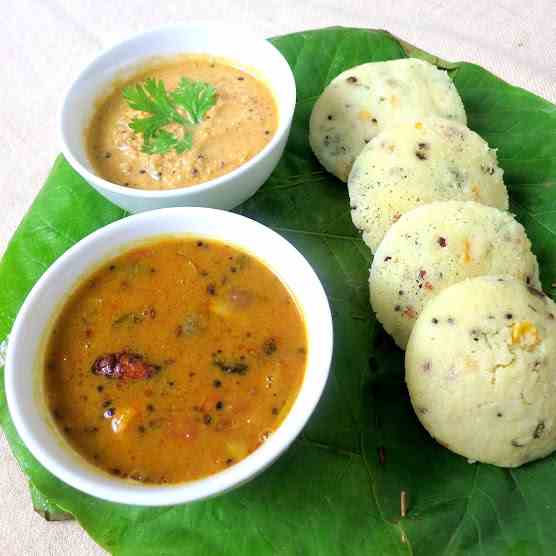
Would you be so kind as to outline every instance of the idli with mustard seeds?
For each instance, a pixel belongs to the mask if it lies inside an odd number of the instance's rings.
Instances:
[[[454,452],[473,460],[505,467],[515,467],[547,455],[556,450],[556,304],[539,290],[511,277],[486,276],[465,280],[444,290],[428,303],[417,320],[408,344],[405,358],[406,380],[414,409],[421,423],[438,442]]]
[[[330,172],[346,182],[354,161],[367,143],[383,130],[400,122],[431,116],[439,116],[465,124],[466,116],[462,100],[447,73],[422,60],[408,58],[383,62],[366,63],[344,71],[329,84],[317,101],[311,114],[309,138],[312,149],[323,166]]]
[[[496,152],[477,134],[456,121],[436,117],[420,120],[410,120],[391,128],[386,129],[369,142],[355,161],[348,180],[352,221],[362,233],[363,239],[374,253],[389,227],[408,211],[418,206],[437,201],[474,201],[501,209],[508,209],[508,195],[503,180],[503,172],[497,164]]]
[[[432,203],[414,209],[404,215],[389,229],[375,254],[370,271],[369,283],[371,304],[378,319],[400,348],[405,349],[412,328],[427,302],[447,287],[468,278],[485,275],[509,274],[525,284],[540,289],[537,260],[531,249],[531,244],[522,225],[508,212],[474,202],[449,201]]]

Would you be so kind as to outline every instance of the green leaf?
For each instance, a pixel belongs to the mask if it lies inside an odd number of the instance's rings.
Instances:
[[[183,119],[176,110],[167,92],[163,81],[151,78],[147,78],[143,85],[139,84],[126,87],[123,92],[123,96],[131,108],[135,110],[147,112],[155,115],[168,123],[173,122],[182,123]]]
[[[160,128],[170,123],[164,116],[154,115],[149,117],[141,118],[135,117],[129,125],[130,128],[135,132],[143,135],[144,145],[147,145],[157,133]]]
[[[74,519],[72,515],[64,511],[55,504],[51,502],[30,482],[29,487],[34,511],[36,512],[47,521],[66,521]]]
[[[148,154],[163,154],[173,149],[175,149],[178,154],[190,149],[192,145],[192,134],[188,132],[184,133],[184,136],[180,139],[173,134],[161,128],[149,142],[145,142],[142,147],[142,151]]]
[[[74,515],[95,540],[113,553],[121,556],[202,554],[239,556],[290,555],[412,555],[550,556],[554,551],[556,532],[554,512],[556,455],[512,471],[485,465],[472,465],[436,444],[420,426],[411,409],[403,379],[403,356],[377,323],[369,308],[367,282],[370,254],[351,224],[346,186],[325,172],[311,153],[307,139],[308,118],[316,98],[336,74],[359,63],[404,57],[407,49],[386,32],[335,28],[293,34],[272,40],[293,67],[299,92],[290,140],[281,162],[263,188],[237,211],[272,226],[301,250],[320,276],[331,301],[335,332],[334,364],[325,394],[302,436],[274,465],[249,484],[218,498],[189,505],[158,509],[129,507],[96,500],[61,483],[38,464],[19,439],[11,422],[0,382],[0,421],[23,470],[50,503]],[[505,83],[476,65],[442,63],[450,72],[467,108],[470,126],[496,148],[511,193],[512,209],[528,231],[540,263],[545,289],[554,296],[556,277],[556,107],[534,95]],[[12,240],[0,266],[0,338],[7,335],[27,291],[56,257],[89,232],[124,214],[97,195],[59,158],[46,184]],[[408,493],[408,513],[400,517],[400,491]],[[422,51],[409,50],[413,55],[426,56]],[[139,93],[135,102],[145,101]]]
[[[397,37],[396,37],[399,43],[408,57],[421,59],[435,65],[440,69],[447,70],[449,72],[457,68],[459,64],[458,63],[450,62],[424,51],[413,45]]]
[[[167,92],[163,81],[147,77],[144,84],[129,85],[123,89],[123,97],[132,109],[149,113],[152,115],[143,118],[135,117],[128,126],[135,132],[143,135],[142,152],[149,154],[163,154],[176,147],[179,141],[177,137],[163,128],[167,125],[173,123],[184,124],[185,120],[177,111]]]
[[[195,81],[182,77],[177,88],[171,93],[171,97],[175,104],[181,107],[187,112],[192,124],[197,124],[201,122],[206,113],[216,102],[216,90],[212,85],[199,81]]]
[[[148,139],[145,137],[141,150],[143,153],[150,154],[163,154],[173,149],[178,141],[177,137],[173,134],[163,129],[156,132],[156,134]]]
[[[192,140],[193,138],[191,133],[184,133],[183,137],[177,141],[174,147],[177,154],[181,154],[187,150],[190,150],[192,147]]]
[[[47,180],[10,242],[3,258],[0,262],[0,340],[7,336],[20,306],[33,285],[53,262],[70,247],[88,234],[109,223],[125,216],[124,211],[108,202],[94,190],[59,156],[55,163]]]
[[[151,78],[147,78],[144,84],[131,85],[123,89],[123,97],[132,109],[152,114],[143,118],[135,117],[129,125],[134,132],[142,134],[143,138],[142,152],[149,154],[164,154],[174,149],[178,155],[192,148],[192,133],[185,128],[187,121],[178,111],[178,107],[184,110],[191,124],[197,124],[201,122],[205,114],[216,103],[216,91],[214,87],[204,82],[190,80],[182,76],[177,88],[170,95],[166,89],[163,81]],[[164,128],[171,123],[179,124],[184,126],[182,138],[178,137]]]

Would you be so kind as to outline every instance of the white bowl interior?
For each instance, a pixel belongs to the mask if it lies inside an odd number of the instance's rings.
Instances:
[[[132,74],[147,61],[152,58],[184,54],[207,54],[222,57],[249,71],[254,69],[257,76],[263,79],[273,92],[278,107],[279,125],[273,138],[263,151],[270,149],[288,129],[295,102],[295,86],[289,66],[280,53],[267,41],[239,28],[211,23],[207,25],[197,24],[168,26],[135,36],[106,51],[87,67],[72,85],[66,97],[61,114],[62,141],[75,161],[91,174],[95,173],[87,156],[85,136],[85,131],[95,110],[95,102],[108,91],[114,80]],[[150,195],[171,195],[173,191],[141,191]],[[129,189],[111,185],[119,189]]]
[[[251,478],[272,462],[294,439],[307,421],[320,397],[328,376],[332,353],[333,337],[331,315],[326,295],[315,273],[298,251],[279,235],[256,222],[235,214],[212,209],[194,208],[174,208],[148,212],[127,218],[103,228],[78,243],[53,264],[29,294],[15,322],[10,339],[6,364],[6,390],[9,408],[18,432],[29,449],[46,468],[70,485],[95,496],[117,502],[146,505],[169,505],[208,497],[230,489]],[[200,480],[176,485],[154,486],[136,484],[112,477],[89,464],[70,447],[55,429],[49,416],[42,392],[42,368],[48,331],[71,290],[99,264],[134,243],[165,234],[187,234],[222,240],[251,252],[271,268],[291,291],[304,316],[308,335],[308,353],[306,373],[298,396],[285,420],[267,442],[245,459],[224,471]]]

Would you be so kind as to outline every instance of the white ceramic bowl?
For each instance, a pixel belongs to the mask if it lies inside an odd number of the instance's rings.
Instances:
[[[332,320],[326,295],[315,273],[300,253],[282,237],[259,223],[239,215],[218,210],[201,208],[170,208],[134,215],[102,228],[73,246],[48,269],[29,294],[18,315],[10,336],[5,369],[5,382],[8,405],[13,421],[20,436],[33,455],[52,473],[70,485],[99,498],[121,503],[156,506],[183,503],[208,497],[229,490],[252,478],[266,467],[286,449],[299,433],[312,413],[321,395],[328,376],[333,346]],[[290,290],[304,315],[308,339],[308,351],[306,373],[298,396],[285,420],[264,444],[243,460],[221,472],[200,480],[175,485],[155,486],[138,484],[114,477],[94,467],[73,450],[57,430],[46,407],[42,382],[46,344],[50,330],[66,299],[77,284],[100,264],[134,244],[165,234],[191,235],[222,240],[248,251],[264,262]]]
[[[60,128],[63,154],[74,169],[95,189],[114,203],[131,212],[176,206],[203,206],[230,210],[252,196],[270,175],[282,155],[289,133],[296,100],[295,80],[287,62],[277,49],[267,41],[243,29],[215,23],[173,25],[138,34],[108,49],[87,66],[71,86],[64,100],[60,116]],[[247,69],[251,68],[267,82],[273,92],[278,106],[279,124],[274,136],[261,152],[234,171],[196,186],[164,191],[144,191],[114,184],[96,175],[86,155],[85,131],[94,112],[95,100],[105,92],[116,77],[132,73],[150,58],[176,55],[184,53],[209,54],[224,57]]]

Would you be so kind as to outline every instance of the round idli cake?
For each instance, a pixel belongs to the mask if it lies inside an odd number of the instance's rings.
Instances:
[[[337,76],[326,88],[315,104],[310,119],[309,140],[315,155],[327,170],[346,182],[353,163],[366,144],[382,130],[405,120],[431,116],[439,116],[466,124],[466,116],[462,100],[447,73],[422,60],[409,58],[382,62],[367,63],[350,69]]]
[[[374,252],[390,226],[404,214],[415,207],[436,201],[474,201],[506,210],[508,206],[508,195],[503,180],[503,172],[497,164],[496,152],[477,134],[458,122],[441,118],[426,118],[421,121],[411,120],[383,131],[370,141],[357,158],[352,168],[348,181],[352,221],[362,233],[363,240]]]
[[[539,288],[538,265],[523,226],[516,221],[510,213],[474,202],[448,201],[428,204],[417,208],[405,214],[389,229],[375,254],[370,271],[369,283],[371,304],[378,319],[400,348],[404,349],[415,322],[426,303],[444,289],[467,278],[485,275],[508,274],[533,287]]]
[[[427,304],[414,326],[405,356],[406,380],[414,409],[423,426],[440,444],[469,459],[506,467],[514,467],[545,456],[556,450],[556,304],[541,292],[512,277],[485,276],[466,280],[447,288]]]

